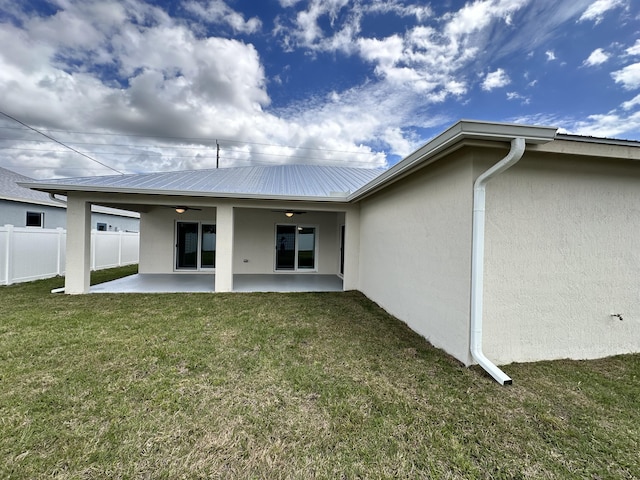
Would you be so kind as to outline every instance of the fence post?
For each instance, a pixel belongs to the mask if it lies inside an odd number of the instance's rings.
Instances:
[[[11,285],[13,282],[13,263],[12,259],[13,257],[12,253],[13,247],[14,226],[8,224],[4,226],[7,230],[7,237],[5,253],[5,265],[6,285]]]
[[[96,270],[96,239],[97,231],[95,230],[91,230],[91,239],[90,243],[91,253],[91,270],[94,271]]]
[[[58,233],[57,240],[57,275],[61,277],[63,269],[62,264],[62,248],[66,245],[62,242],[62,238],[65,231],[63,228],[59,227],[56,229]]]
[[[122,266],[122,258],[123,238],[123,231],[119,231],[119,235],[118,254],[118,267]]]

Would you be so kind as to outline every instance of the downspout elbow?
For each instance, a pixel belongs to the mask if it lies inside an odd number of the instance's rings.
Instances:
[[[507,155],[499,162],[480,175],[474,183],[473,210],[471,283],[470,352],[475,361],[500,384],[507,385],[512,383],[512,379],[484,355],[482,348],[482,325],[483,297],[485,221],[485,186],[488,181],[506,170],[519,161],[524,154],[526,143],[524,138],[514,138],[511,143],[511,148]]]

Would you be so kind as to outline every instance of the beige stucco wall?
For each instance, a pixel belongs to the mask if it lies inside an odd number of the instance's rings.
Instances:
[[[335,212],[323,212],[309,211],[300,215],[296,215],[290,219],[284,216],[283,212],[273,212],[269,209],[245,208],[237,208],[235,212],[234,255],[233,270],[235,274],[261,274],[274,273],[275,257],[275,232],[276,224],[286,224],[304,226],[315,226],[317,234],[317,261],[318,269],[315,273],[326,274],[337,274],[339,266],[339,257],[338,216],[344,218],[344,214],[339,214]],[[292,273],[305,273],[303,272],[288,272]]]
[[[146,213],[141,213],[140,220],[140,250],[139,273],[171,273],[175,271],[175,221],[198,221],[210,223],[216,223],[216,209],[212,207],[198,207],[202,210],[189,210],[182,214],[178,214],[173,209],[160,206],[153,207]]]
[[[318,269],[316,273],[327,274],[337,274],[339,266],[339,220],[344,221],[344,213],[308,211],[289,220],[282,212],[273,212],[269,209],[235,207],[234,212],[233,274],[247,273],[260,274],[274,272],[275,224],[294,224],[317,227],[318,248],[317,253]],[[175,271],[175,221],[195,221],[216,223],[216,207],[198,207],[203,210],[190,210],[182,214],[177,214],[173,209],[162,207],[152,207],[149,212],[141,214],[140,262],[138,270],[142,273],[170,273]]]
[[[527,152],[519,163],[487,185],[484,318],[484,352],[497,363],[562,358],[595,358],[620,353],[640,351],[640,173],[637,162]],[[489,162],[478,162],[475,167],[481,171]],[[621,313],[623,320],[611,317],[610,313]]]
[[[470,363],[469,352],[470,267],[472,212],[472,161],[464,156],[470,153],[465,149],[416,173],[405,179],[362,201],[360,212],[360,262],[359,289],[371,299],[425,337],[435,346],[442,348],[466,364]]]

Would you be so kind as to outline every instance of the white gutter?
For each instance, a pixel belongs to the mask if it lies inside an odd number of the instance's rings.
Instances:
[[[479,176],[474,183],[472,243],[471,290],[471,320],[470,351],[473,357],[483,369],[489,373],[497,382],[503,385],[512,384],[512,379],[485,356],[482,350],[482,328],[483,294],[485,222],[485,190],[486,184],[490,179],[504,171],[519,161],[524,154],[526,142],[524,138],[518,137],[511,140],[511,151],[499,162]]]
[[[59,204],[62,204],[66,205],[67,203],[66,201],[56,198],[56,193],[51,193],[50,191],[49,196],[49,198],[53,201]]]

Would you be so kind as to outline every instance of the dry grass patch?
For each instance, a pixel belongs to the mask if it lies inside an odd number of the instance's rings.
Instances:
[[[508,367],[516,382],[510,387],[500,387],[476,368],[466,369],[357,293],[281,294],[49,295],[60,279],[0,288],[3,316],[0,326],[0,478],[458,478],[640,478],[639,388],[640,356],[633,355],[588,362],[546,362]],[[122,272],[100,272],[104,279]]]

